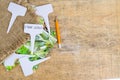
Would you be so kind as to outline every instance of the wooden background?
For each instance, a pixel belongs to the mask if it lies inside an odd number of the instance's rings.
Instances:
[[[32,75],[28,77],[24,77],[24,76],[21,70],[20,66],[18,66],[11,71],[9,72],[5,71],[3,65],[0,65],[0,80],[99,80],[111,78],[119,78],[120,76],[120,32],[119,34],[120,28],[120,0],[30,0],[30,3],[37,5],[40,5],[50,3],[52,4],[54,9],[54,13],[50,14],[49,16],[51,20],[50,21],[51,26],[54,27],[54,21],[55,15],[57,15],[59,20],[60,30],[61,28],[62,45],[62,49],[58,49],[56,44],[56,46],[51,52],[51,59],[41,64],[40,65],[38,70]]]

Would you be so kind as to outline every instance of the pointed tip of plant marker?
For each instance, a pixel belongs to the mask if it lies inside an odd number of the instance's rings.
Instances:
[[[7,35],[9,32],[9,30],[7,30]]]

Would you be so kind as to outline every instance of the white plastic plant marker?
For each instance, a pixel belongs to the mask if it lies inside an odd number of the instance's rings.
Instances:
[[[14,66],[16,60],[21,58],[24,57],[33,57],[29,55],[23,55],[14,53],[12,54],[4,60],[4,64],[3,62],[4,66],[8,67],[6,66]]]
[[[42,33],[43,29],[43,25],[35,24],[25,24],[24,27],[24,32],[30,34],[31,38],[31,54],[33,54],[34,50],[35,36]]]
[[[33,66],[34,66],[43,62],[51,58],[49,57],[38,60],[34,61],[30,61],[29,58],[30,57],[24,57],[19,59],[21,67],[25,76],[28,76],[32,74],[33,72]]]
[[[8,28],[7,32],[8,34],[13,24],[17,17],[18,16],[24,16],[27,10],[27,8],[12,2],[11,1],[8,7],[8,12],[9,10],[12,14],[12,15]]]
[[[51,4],[49,4],[45,5],[36,7],[36,12],[35,13],[40,16],[43,17],[44,20],[49,33],[50,35],[50,27],[49,23],[48,14],[53,12],[53,8]]]

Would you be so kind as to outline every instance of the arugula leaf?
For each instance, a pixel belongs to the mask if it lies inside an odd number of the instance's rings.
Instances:
[[[16,53],[21,54],[30,54],[30,50],[23,45],[24,46],[22,46],[16,50]]]

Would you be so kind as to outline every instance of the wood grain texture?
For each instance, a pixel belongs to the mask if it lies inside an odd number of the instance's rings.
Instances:
[[[56,46],[51,52],[51,59],[41,64],[40,65],[38,70],[32,75],[28,77],[24,77],[22,72],[20,66],[17,66],[16,68],[9,72],[5,71],[4,67],[0,64],[0,80],[99,80],[111,78],[119,78],[120,76],[120,32],[119,34],[120,28],[120,0],[29,0],[30,3],[37,5],[41,5],[45,4],[50,3],[53,5],[54,9],[54,13],[53,13],[49,15],[50,20],[50,24],[54,29],[54,16],[57,15],[59,20],[60,30],[61,28],[62,45],[62,49],[58,49],[56,44]]]

